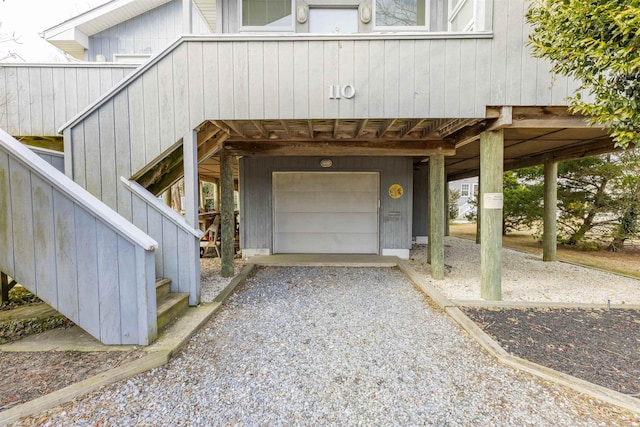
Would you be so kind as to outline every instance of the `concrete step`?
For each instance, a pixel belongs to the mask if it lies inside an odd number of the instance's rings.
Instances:
[[[159,303],[163,297],[170,293],[170,289],[171,281],[170,279],[162,278],[157,278],[156,281],[156,299],[157,303]]]
[[[189,293],[168,293],[159,300],[157,304],[157,327],[159,332],[166,325],[182,315],[188,308]]]

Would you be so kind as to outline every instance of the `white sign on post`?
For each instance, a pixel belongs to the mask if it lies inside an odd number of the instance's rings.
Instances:
[[[484,193],[482,208],[491,209],[503,209],[503,193]]]

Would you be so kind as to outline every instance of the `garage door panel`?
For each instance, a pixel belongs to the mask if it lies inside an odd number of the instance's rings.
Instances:
[[[286,212],[370,212],[377,209],[377,192],[346,192],[326,191],[322,193],[312,192],[284,191],[279,193],[275,205],[275,213]],[[319,198],[325,200],[325,203],[319,202]]]
[[[278,253],[334,253],[339,254],[360,253],[377,253],[377,241],[377,237],[370,234],[348,233],[295,233],[295,237],[289,233],[275,233],[275,242],[278,248]],[[371,248],[368,252],[362,248]]]
[[[274,224],[274,253],[377,253],[379,243],[378,230],[378,221],[379,173],[364,172],[274,172],[272,182],[273,188]]]
[[[274,179],[274,191],[284,190],[289,191],[316,192],[324,192],[328,189],[341,192],[352,192],[354,187],[361,191],[369,191],[378,193],[378,182],[371,179],[371,173],[353,173],[331,172],[325,172],[323,173],[282,173],[278,174],[277,183]],[[348,185],[345,185],[345,175],[348,175]],[[310,179],[309,177],[315,175]]]
[[[331,232],[342,233],[370,233],[372,229],[377,229],[378,219],[376,213],[288,213],[281,213],[275,217],[275,223],[274,225],[276,233],[291,233],[300,232],[321,233],[326,232],[330,228]]]

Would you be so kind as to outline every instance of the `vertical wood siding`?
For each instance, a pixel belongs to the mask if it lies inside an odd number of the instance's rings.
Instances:
[[[0,241],[4,247],[0,254],[0,269],[105,344],[148,344],[156,335],[156,318],[139,317],[139,310],[155,314],[155,274],[148,276],[148,271],[153,271],[153,258],[148,258],[147,251],[134,241],[124,235],[120,228],[110,224],[77,197],[89,200],[91,196],[79,188],[64,175],[3,132],[0,136]],[[100,203],[101,215],[117,215]]]
[[[131,200],[131,216],[130,220],[134,225],[154,239],[159,245],[155,252],[155,276],[171,279],[171,291],[191,294],[190,305],[197,305],[199,301],[199,272],[192,269],[193,261],[199,258],[199,241],[202,235],[198,230],[193,230],[180,215],[148,193],[144,188],[133,182],[120,183],[121,188],[128,193]]]
[[[304,172],[380,172],[380,211],[379,223],[380,249],[409,249],[411,244],[410,228],[412,223],[412,214],[411,207],[413,195],[412,186],[412,159],[404,157],[333,157],[333,166],[330,170],[319,167],[320,158],[315,157],[305,158],[277,157],[272,158],[247,157],[240,159],[241,235],[241,246],[245,248],[258,249],[265,248],[272,249],[272,226],[273,216],[271,183],[273,172],[295,171]],[[400,199],[392,199],[388,194],[388,188],[393,184],[399,184],[406,190]]]
[[[182,22],[182,0],[174,0],[89,37],[89,46],[85,56],[88,61],[96,61],[97,55],[103,55],[108,62],[114,61],[114,54],[154,55],[169,45],[183,33]],[[192,34],[208,34],[212,32],[200,14],[195,9],[192,18]]]
[[[57,136],[59,128],[88,105],[134,70],[132,66],[98,68],[90,65],[37,65],[1,64],[0,69],[0,127],[13,136]]]

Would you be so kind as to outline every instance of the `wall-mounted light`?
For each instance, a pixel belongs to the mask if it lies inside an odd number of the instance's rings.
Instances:
[[[296,10],[296,18],[298,23],[303,24],[307,22],[308,16],[308,8],[305,6],[298,6]]]
[[[371,7],[369,3],[367,2],[363,2],[360,7],[360,19],[363,24],[367,24],[371,21],[372,13]]]
[[[328,168],[332,167],[333,163],[331,159],[327,158],[323,159],[321,159],[320,164],[320,166],[324,168]]]

